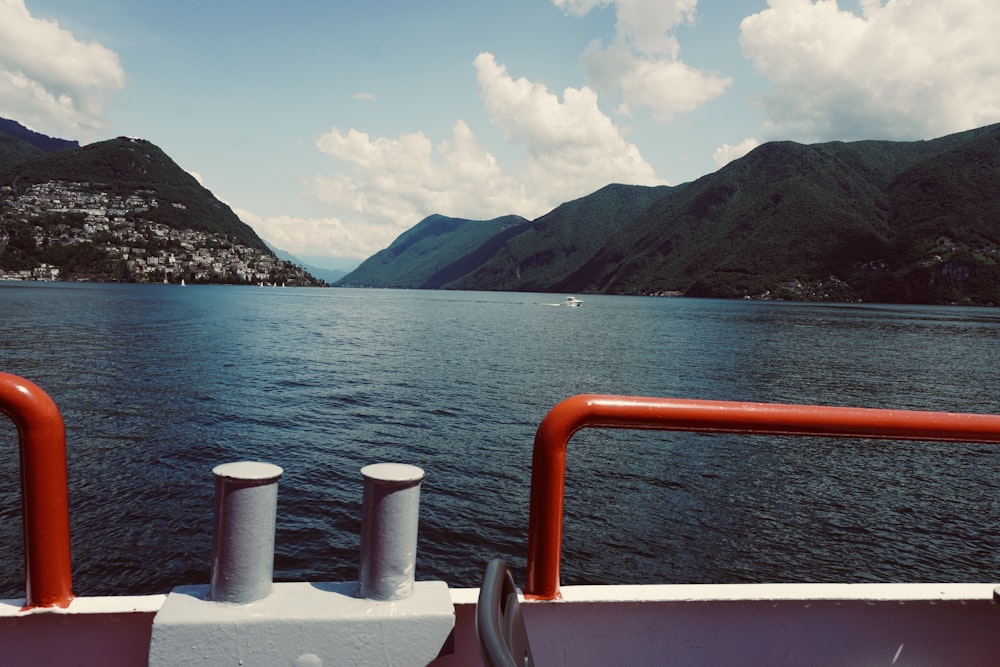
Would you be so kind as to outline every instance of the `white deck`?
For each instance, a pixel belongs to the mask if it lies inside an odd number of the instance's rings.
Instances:
[[[874,665],[968,667],[1000,665],[1000,606],[993,604],[994,584],[771,584],[743,585],[589,586],[562,588],[562,601],[524,603],[525,619],[536,664],[542,667],[549,665],[758,665],[857,666]],[[166,598],[162,595],[79,599],[66,610],[21,612],[21,600],[0,602],[0,665],[146,665],[153,617]],[[438,667],[481,664],[473,619],[478,589],[452,589],[457,623],[451,653],[431,663]],[[321,656],[324,665],[336,665],[336,656]],[[198,664],[186,659],[177,664]]]

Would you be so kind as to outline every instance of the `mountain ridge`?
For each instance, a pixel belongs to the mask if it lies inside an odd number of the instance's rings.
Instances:
[[[134,281],[249,282],[320,285],[306,270],[277,258],[260,237],[233,212],[157,146],[144,139],[120,137],[82,146],[36,133],[15,122],[4,119],[0,127],[0,273],[19,279],[127,280]]]
[[[76,141],[51,137],[31,130],[15,120],[0,117],[0,141],[5,140],[9,142],[20,141],[32,146],[42,153],[54,152],[79,148],[80,144]],[[0,167],[5,165],[0,155]]]
[[[684,184],[660,189],[612,184],[508,231],[506,237],[481,238],[477,251],[489,248],[492,255],[471,260],[445,233],[424,239],[423,254],[433,253],[452,267],[469,266],[466,274],[449,273],[447,281],[406,282],[414,257],[401,245],[383,267],[394,276],[395,286],[498,290],[634,294],[679,294],[705,297],[941,303],[1000,303],[1000,123],[925,141],[901,142],[874,140],[804,144],[788,141],[768,142],[715,172]],[[365,284],[390,287],[375,273],[367,274]],[[335,284],[356,284],[354,272]],[[460,224],[449,233],[463,233]]]

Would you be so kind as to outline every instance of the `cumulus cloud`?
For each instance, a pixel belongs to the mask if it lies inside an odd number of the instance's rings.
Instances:
[[[565,12],[578,17],[586,14],[597,7],[610,5],[613,0],[552,0],[554,5],[561,9]]]
[[[233,208],[241,220],[250,226],[273,246],[296,255],[318,255],[327,254],[346,257],[366,258],[378,250],[389,245],[398,234],[383,226],[355,220],[348,222],[337,217],[305,218],[285,215],[275,216],[262,216],[245,209]]]
[[[1000,6],[992,0],[951,0],[947,2],[922,2],[862,0],[860,14],[840,8],[833,0],[771,0],[767,9],[746,18],[741,25],[740,43],[743,54],[776,85],[774,91],[761,98],[771,134],[810,140],[868,138],[915,139],[968,129],[1000,120],[1000,28]]]
[[[514,212],[533,219],[563,202],[587,194],[612,182],[659,184],[654,171],[635,146],[627,142],[609,118],[598,109],[596,94],[588,88],[563,90],[562,100],[541,84],[521,78],[515,80],[490,53],[482,53],[473,61],[484,105],[491,122],[501,130],[507,143],[523,147],[526,158],[521,162],[503,169],[493,154],[484,149],[467,123],[461,120],[453,123],[451,136],[435,144],[424,132],[403,133],[396,138],[373,136],[359,130],[334,128],[318,137],[315,146],[347,169],[315,176],[308,187],[315,198],[336,213],[336,224],[325,220],[331,231],[341,226],[357,231],[352,246],[358,256],[367,256],[384,247],[400,233],[431,213],[482,220]],[[272,229],[298,224],[307,229],[311,222],[275,219]],[[347,248],[337,249],[339,255],[351,255]],[[301,240],[308,246],[307,234]]]
[[[529,175],[524,181],[546,189],[548,203],[582,195],[611,182],[625,182],[635,184],[654,184],[661,183],[636,146],[626,141],[617,127],[598,107],[596,92],[588,88],[565,88],[561,101],[543,85],[523,78],[513,79],[492,54],[482,53],[474,60],[485,109],[493,124],[501,129],[507,142],[524,143],[531,158],[523,170]]]
[[[757,139],[750,137],[735,145],[724,144],[715,150],[713,154],[713,161],[717,169],[721,168],[730,162],[744,156],[755,148],[761,144]]]
[[[32,17],[22,0],[0,0],[0,115],[11,117],[40,131],[86,141],[98,137],[105,124],[105,106],[110,96],[125,85],[125,75],[116,54],[100,44],[81,42],[56,22]]]
[[[353,99],[361,101],[375,101],[376,97],[373,93],[363,91],[353,94],[352,96]]]
[[[697,0],[553,0],[554,4],[570,14],[582,15],[599,6],[614,6],[616,13],[616,35],[612,45],[605,46],[599,39],[592,42],[581,56],[581,63],[589,80],[603,93],[620,95],[621,101],[617,111],[629,116],[638,108],[647,107],[657,119],[667,122],[680,114],[689,112],[723,93],[731,82],[730,78],[692,68],[680,59],[680,48],[675,33],[677,27],[694,22]]]
[[[319,150],[348,166],[349,171],[316,176],[310,186],[317,199],[355,217],[362,217],[372,224],[393,228],[396,234],[416,223],[422,217],[435,212],[462,217],[488,217],[532,207],[517,180],[502,173],[495,157],[481,146],[466,122],[458,121],[453,125],[451,137],[435,145],[423,132],[405,133],[396,138],[375,137],[355,129],[345,131],[335,128],[317,138],[316,145]]]
[[[591,43],[581,56],[581,62],[590,80],[594,81],[599,88],[606,90],[617,87],[620,92],[622,101],[617,110],[624,115],[632,115],[637,108],[648,107],[659,121],[668,122],[678,115],[692,111],[721,94],[730,83],[730,79],[706,74],[672,58],[658,59],[638,55],[629,48],[617,43],[605,49],[599,41]]]

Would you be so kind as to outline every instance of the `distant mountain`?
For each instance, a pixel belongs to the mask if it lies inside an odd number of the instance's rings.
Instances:
[[[440,288],[475,269],[499,250],[507,239],[529,221],[518,216],[507,216],[488,221],[475,221],[432,214],[401,235],[387,248],[375,254],[335,284],[343,286],[414,288]]]
[[[306,271],[315,277],[329,284],[335,283],[347,275],[347,271],[332,269],[327,269],[303,262],[302,263],[296,262],[296,264],[300,266]]]
[[[0,118],[0,167],[8,166],[45,153],[67,150],[79,147],[79,142],[55,138],[30,130],[14,120]]]
[[[276,248],[270,244],[266,244],[278,258],[288,261],[302,268],[315,277],[328,283],[333,283],[345,276],[349,272],[344,270],[329,269],[313,265],[301,258],[281,249]]]
[[[682,294],[690,296],[940,303],[1000,303],[1000,124],[926,141],[910,142],[866,141],[804,145],[792,142],[769,142],[714,173],[673,188],[612,185],[560,207],[533,222],[523,221],[492,232],[483,223],[430,216],[338,283],[378,286],[643,294]],[[477,241],[470,245],[459,242],[473,233]]]
[[[448,275],[436,286],[454,289],[484,289],[522,291],[545,291],[567,280],[570,273],[603,247],[630,222],[652,204],[669,193],[672,189],[666,186],[652,187],[611,184],[586,197],[563,204],[547,214],[530,223],[522,225],[505,239],[495,253],[463,275]]]
[[[345,275],[355,269],[362,263],[361,259],[351,257],[320,255],[309,255],[301,254],[297,257],[304,263],[327,270],[334,271],[340,271]]]

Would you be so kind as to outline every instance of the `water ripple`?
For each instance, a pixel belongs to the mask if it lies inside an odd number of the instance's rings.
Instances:
[[[267,460],[282,466],[275,569],[277,579],[351,580],[357,576],[362,465],[391,459],[424,467],[418,576],[477,586],[484,562],[501,554],[521,573],[525,565],[532,438],[545,412],[568,395],[590,392],[1000,413],[994,375],[1000,363],[1000,315],[990,309],[780,304],[594,296],[583,309],[537,308],[547,295],[194,287],[177,291],[155,285],[22,285],[0,288],[5,327],[0,344],[0,369],[30,378],[48,391],[61,407],[68,431],[75,588],[79,594],[154,592],[208,580],[214,464],[241,459]],[[974,446],[585,431],[573,436],[568,458],[562,579],[568,583],[799,581],[994,581],[1000,568],[997,448]],[[17,597],[22,589],[16,453],[10,447],[0,469],[0,540],[9,546],[0,558],[0,597]],[[3,422],[0,433],[13,442],[13,426]]]

